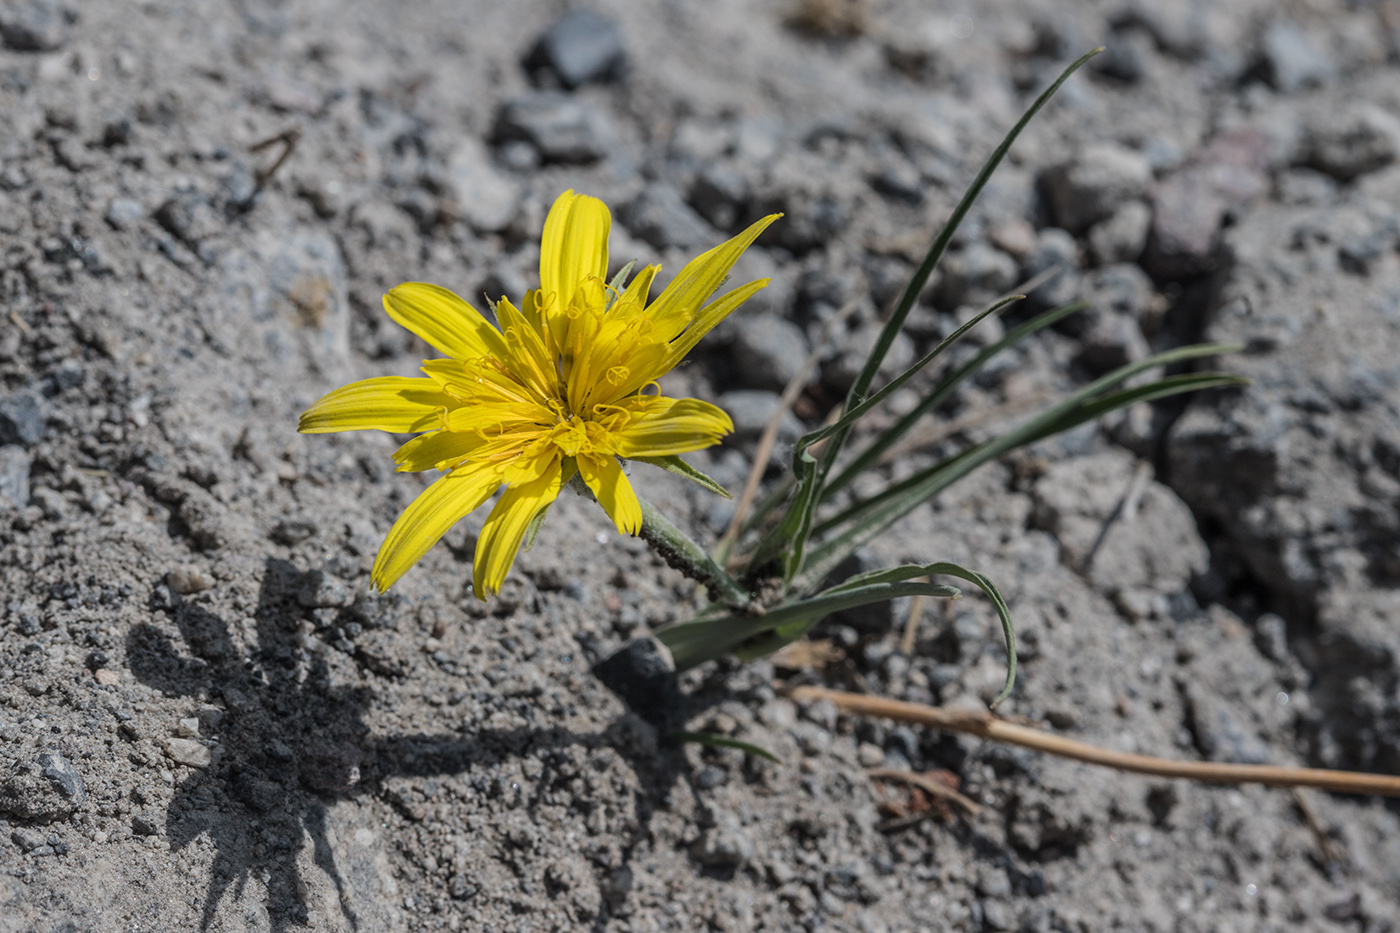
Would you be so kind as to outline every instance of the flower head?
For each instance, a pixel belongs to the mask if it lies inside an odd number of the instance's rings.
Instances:
[[[387,314],[445,355],[422,364],[423,377],[378,377],[350,384],[323,397],[302,415],[299,430],[305,434],[368,429],[419,434],[393,454],[400,471],[440,470],[445,473],[410,504],[388,533],[373,566],[372,579],[381,592],[393,584],[460,519],[503,489],[477,540],[472,583],[479,598],[497,593],[527,533],[569,481],[578,475],[622,533],[637,534],[642,524],[642,507],[619,461],[636,458],[664,458],[714,445],[733,428],[730,418],[716,406],[694,399],[672,399],[653,393],[655,381],[679,363],[700,338],[769,281],[753,281],[706,303],[746,248],[778,215],[766,216],[735,237],[692,260],[651,303],[646,299],[659,266],[645,267],[626,285],[607,285],[609,213],[602,201],[569,191],[557,198],[546,219],[540,255],[540,287],[525,293],[519,309],[504,297],[495,305],[497,328],[458,295],[436,285],[406,282],[383,297]]]

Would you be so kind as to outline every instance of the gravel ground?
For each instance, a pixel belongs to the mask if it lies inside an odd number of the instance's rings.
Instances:
[[[386,596],[371,592],[367,571],[383,534],[424,480],[391,472],[387,435],[297,436],[297,413],[348,380],[414,370],[429,351],[380,312],[380,293],[410,278],[495,297],[529,287],[546,207],[570,186],[614,207],[613,259],[660,260],[667,271],[767,211],[786,212],[735,273],[775,281],[666,382],[667,393],[721,399],[740,430],[694,462],[732,488],[742,485],[758,432],[828,320],[853,303],[782,436],[819,422],[851,381],[874,327],[978,165],[1034,95],[1083,50],[1108,47],[1032,124],[972,215],[891,356],[911,360],[993,295],[1055,267],[1027,308],[1085,297],[1093,308],[1003,359],[938,412],[925,446],[886,468],[896,477],[1023,414],[1029,404],[1150,352],[1205,338],[1244,345],[1222,364],[1253,379],[1251,388],[1131,411],[986,468],[879,540],[861,562],[960,560],[1003,586],[1023,636],[1023,673],[1006,713],[1102,746],[1178,757],[1400,771],[1400,3],[1367,2],[829,0],[631,4],[151,0],[0,0],[0,811],[0,931],[300,930],[1387,931],[1400,919],[1400,809],[1376,799],[1196,786],[1131,776],[791,703],[773,692],[774,665],[709,666],[682,679],[686,724],[770,748],[782,764],[670,741],[598,682],[592,664],[694,606],[694,588],[582,500],[563,499],[499,597],[483,605],[467,593],[478,515],[464,521]],[[821,632],[836,652],[804,680],[924,702],[983,703],[1000,687],[1003,657],[991,607],[972,597],[925,609],[913,655],[898,648],[907,604],[831,620]],[[888,800],[918,809],[928,802],[865,777],[871,766],[944,772],[983,807],[888,827]],[[731,505],[637,470],[636,481],[707,540],[723,531]]]

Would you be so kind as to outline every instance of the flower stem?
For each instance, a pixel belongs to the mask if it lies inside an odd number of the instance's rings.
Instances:
[[[713,601],[722,603],[735,613],[748,613],[753,611],[753,596],[716,563],[705,550],[644,499],[640,499],[644,521],[639,535],[672,567],[706,586]]]

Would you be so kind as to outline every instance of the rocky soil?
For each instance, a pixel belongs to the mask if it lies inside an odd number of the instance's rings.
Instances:
[[[554,3],[0,0],[0,931],[271,930],[1388,931],[1400,925],[1400,809],[1378,800],[1153,781],[790,703],[770,686],[775,674],[931,703],[983,703],[999,687],[1003,660],[993,613],[980,597],[925,609],[913,655],[898,648],[907,605],[831,621],[823,633],[840,656],[811,671],[711,666],[684,678],[686,724],[772,749],[781,765],[670,740],[601,685],[590,668],[629,639],[687,614],[694,588],[582,500],[563,500],[499,598],[481,605],[466,591],[478,515],[465,521],[387,596],[372,594],[366,572],[384,532],[425,480],[391,472],[387,435],[297,436],[297,413],[326,390],[370,374],[413,373],[428,351],[379,311],[380,293],[411,278],[493,298],[529,287],[546,207],[569,186],[614,206],[613,259],[661,260],[668,271],[764,212],[786,212],[736,274],[775,279],[666,386],[729,406],[740,431],[695,461],[733,489],[742,484],[757,435],[828,320],[853,304],[782,436],[823,419],[929,238],[1006,128],[1069,60],[1098,43],[1108,47],[1031,126],[967,223],[892,355],[909,361],[988,299],[1048,269],[1028,308],[1084,297],[1092,309],[1004,359],[958,394],[893,476],[1008,423],[1048,396],[1152,351],[1205,338],[1244,346],[1221,363],[1254,379],[1251,388],[1129,412],[979,472],[862,555],[867,562],[954,559],[985,571],[1005,588],[1021,630],[1023,673],[1007,713],[1103,746],[1189,758],[1400,771],[1400,5],[1393,0],[1103,0],[1091,3],[856,0]],[[909,792],[865,777],[869,766],[948,771],[983,808],[890,827],[881,801]],[[722,532],[733,506],[635,470],[637,480],[707,539]]]

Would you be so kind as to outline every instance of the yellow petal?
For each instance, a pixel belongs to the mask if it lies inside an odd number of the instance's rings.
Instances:
[[[557,395],[558,376],[557,365],[542,336],[507,299],[503,298],[496,304],[496,312],[508,350],[508,356],[501,358],[509,361],[510,370],[531,392],[536,401],[543,403]]]
[[[614,456],[596,457],[581,455],[576,459],[580,474],[604,510],[614,522],[620,533],[634,535],[640,531],[642,520],[641,505],[626,475]]]
[[[763,230],[782,215],[772,214],[754,223],[738,235],[697,257],[687,264],[650,306],[649,314],[657,327],[660,339],[669,340],[679,334],[694,316],[695,311],[707,297],[720,287],[732,267]]]
[[[624,457],[661,457],[703,449],[716,443],[734,429],[730,417],[715,405],[695,399],[679,399],[668,408],[653,407],[652,411],[613,434],[618,455]]]
[[[420,337],[443,354],[458,360],[474,360],[486,355],[501,356],[505,351],[505,345],[499,332],[471,305],[446,288],[426,283],[403,283],[384,295],[383,302],[386,313],[395,321]]]
[[[416,563],[457,521],[484,503],[501,484],[496,469],[465,465],[440,478],[425,490],[405,509],[389,532],[378,553],[372,571],[373,582],[381,592],[385,591]]]
[[[405,443],[393,455],[398,471],[417,472],[433,469],[442,469],[444,463],[461,460],[483,443],[478,435],[445,430],[421,435]]]
[[[605,278],[607,273],[610,214],[607,207],[598,199],[574,193],[571,189],[560,195],[547,216],[541,244],[540,277],[542,290],[555,292],[556,298],[555,311],[567,308],[580,284],[590,275]]]
[[[557,497],[561,486],[562,470],[556,460],[553,467],[535,480],[506,490],[496,504],[486,522],[478,539],[473,570],[473,585],[476,595],[483,600],[497,593],[514,561],[528,527],[536,514],[549,506]]]
[[[771,281],[767,279],[760,279],[734,289],[702,308],[687,329],[667,345],[667,354],[660,368],[662,373],[667,372],[680,362],[707,333],[725,319],[728,315]]]
[[[655,276],[660,270],[660,265],[654,264],[645,267],[636,274],[617,298],[613,308],[624,306],[644,306],[646,302],[650,288]]]
[[[376,377],[346,385],[324,396],[302,414],[298,428],[300,433],[325,433],[342,431],[375,429],[398,433],[411,433],[434,429],[440,426],[439,409],[456,404],[431,379],[403,377]]]

